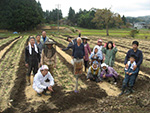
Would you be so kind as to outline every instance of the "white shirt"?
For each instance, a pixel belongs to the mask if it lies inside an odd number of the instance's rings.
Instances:
[[[127,63],[129,67],[130,63],[132,65],[131,66],[130,68],[133,70],[133,69],[136,64],[135,60],[132,64],[131,63],[132,62],[128,61]],[[125,70],[127,70],[126,67]]]
[[[33,83],[33,87],[35,90],[36,87],[40,89],[46,89],[46,87],[53,86],[54,84],[54,79],[50,73],[49,71],[47,74],[48,75],[43,76],[41,72],[42,71],[37,71],[39,72],[35,75]],[[49,82],[46,82],[47,79],[49,79]]]
[[[98,48],[98,51],[101,52],[103,46],[96,45],[93,50],[94,52],[95,48]]]

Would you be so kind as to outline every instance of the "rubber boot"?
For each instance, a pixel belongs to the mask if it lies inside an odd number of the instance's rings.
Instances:
[[[131,86],[129,86],[129,88],[127,92],[126,91],[126,95],[129,95],[133,93],[133,87]]]
[[[121,96],[125,93],[125,86],[122,86],[122,92],[118,95]]]
[[[47,96],[51,94],[46,93],[47,91],[45,88],[44,91],[42,93]]]
[[[30,84],[30,76],[26,76],[26,80],[28,87]]]

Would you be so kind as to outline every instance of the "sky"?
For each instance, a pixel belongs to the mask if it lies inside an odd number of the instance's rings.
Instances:
[[[119,13],[121,16],[125,15],[126,17],[129,16],[136,17],[141,16],[145,16],[150,15],[150,0],[35,0],[40,2],[44,11],[48,10],[51,11],[53,9],[57,8],[57,4],[61,5],[60,6],[61,11],[62,9],[63,17],[64,17],[68,15],[69,9],[71,7],[76,11],[74,12],[78,12],[80,8],[83,9],[90,10],[92,8],[97,8],[101,9],[106,8],[111,8],[111,11],[115,13]]]

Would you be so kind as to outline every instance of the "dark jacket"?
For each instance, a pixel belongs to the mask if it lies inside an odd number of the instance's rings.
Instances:
[[[77,42],[73,47],[73,51],[72,56],[77,59],[82,59],[83,57],[84,55],[85,57],[84,46],[82,42],[80,46],[77,45]]]
[[[36,62],[37,63],[38,62],[39,64],[41,56],[40,55],[39,48],[37,46],[38,50],[38,53],[36,52],[34,48],[32,48],[32,54],[30,55],[29,51],[29,47],[28,45],[25,49],[25,63],[31,64],[32,63]]]
[[[141,67],[139,66],[141,65],[143,61],[143,57],[142,50],[141,52],[138,48],[136,52],[135,53],[133,49],[130,49],[127,53],[127,55],[126,55],[124,64],[128,64],[127,63],[131,55],[135,55],[136,57],[135,61],[137,65],[137,67]]]
[[[66,51],[70,49],[70,48],[73,49],[73,46],[77,43],[77,39],[73,39],[75,40],[71,40],[73,41],[69,43],[67,47],[68,48],[61,49],[64,51]]]

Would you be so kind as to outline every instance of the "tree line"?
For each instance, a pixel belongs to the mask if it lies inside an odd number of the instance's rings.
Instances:
[[[35,0],[0,0],[0,29],[4,29],[21,31],[25,31],[33,29],[38,25],[44,23],[54,24],[57,23],[57,19],[59,15],[60,23],[62,24],[81,27],[85,28],[94,29],[106,29],[107,31],[107,35],[109,35],[108,30],[110,28],[121,28],[121,26],[127,27],[127,20],[125,16],[122,17],[117,13],[112,12],[111,9],[106,9],[108,8],[102,9],[97,9],[93,8],[89,10],[85,10],[80,9],[79,12],[75,12],[75,11],[71,6],[69,9],[68,16],[64,18],[63,17],[61,9],[54,9],[51,11],[47,11],[49,10],[43,11],[43,10],[39,1],[38,2]]]

